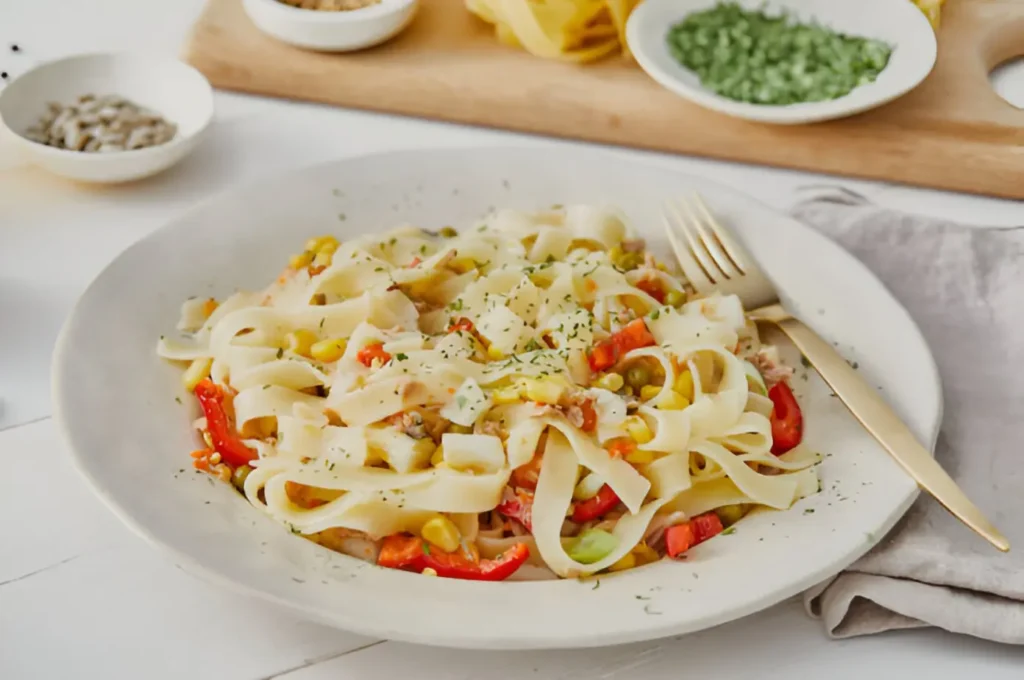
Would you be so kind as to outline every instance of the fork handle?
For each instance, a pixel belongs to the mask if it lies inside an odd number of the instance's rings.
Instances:
[[[878,393],[856,372],[836,350],[802,322],[786,314],[786,318],[765,318],[774,322],[792,341],[859,421],[917,483],[955,516],[998,549],[1005,552],[1010,549],[1009,541],[983,514],[969,499]]]

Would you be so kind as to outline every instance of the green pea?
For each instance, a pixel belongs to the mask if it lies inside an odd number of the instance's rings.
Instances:
[[[685,302],[685,295],[683,292],[676,290],[669,290],[665,295],[665,304],[674,307],[678,307]]]
[[[444,226],[439,231],[440,236],[444,238],[455,238],[458,234],[457,230],[450,226]]]
[[[744,504],[732,504],[719,507],[715,511],[724,526],[731,526],[743,518],[747,511],[747,506]]]
[[[631,252],[623,253],[616,264],[620,269],[628,271],[638,268],[643,262],[643,256],[641,253]]]
[[[234,469],[231,479],[232,483],[239,491],[244,493],[244,485],[248,475],[252,472],[252,468],[247,465],[242,465]]]
[[[628,369],[625,376],[626,383],[635,390],[638,391],[644,386],[650,384],[652,377],[651,371],[645,366],[641,364],[635,364]]]

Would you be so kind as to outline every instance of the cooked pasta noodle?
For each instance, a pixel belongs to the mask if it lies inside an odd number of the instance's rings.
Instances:
[[[342,243],[330,237],[312,238],[274,283],[261,292],[239,292],[221,302],[189,300],[182,307],[179,338],[162,337],[157,350],[164,359],[190,363],[184,377],[205,411],[197,425],[207,445],[193,454],[197,466],[234,483],[254,506],[313,541],[390,566],[444,576],[478,579],[572,577],[638,566],[667,554],[674,558],[757,505],[783,509],[818,489],[813,456],[800,442],[800,411],[784,382],[765,381],[765,352],[736,297],[698,297],[643,249],[619,211],[590,205],[534,213],[506,210],[491,213],[475,228],[436,234],[408,226]]]

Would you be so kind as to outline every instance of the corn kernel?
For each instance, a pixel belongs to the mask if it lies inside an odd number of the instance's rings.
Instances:
[[[444,451],[442,445],[438,445],[431,457],[430,462],[432,466],[437,467],[441,467],[444,463]]]
[[[636,558],[638,566],[640,565],[652,563],[658,561],[660,557],[656,550],[652,548],[644,542],[641,542],[634,547],[631,552]]]
[[[332,254],[336,252],[339,246],[338,240],[332,236],[326,236],[317,251],[323,253],[328,253]]]
[[[203,315],[205,318],[209,318],[217,308],[219,304],[215,299],[209,298],[204,302],[202,310]]]
[[[645,465],[654,461],[655,457],[654,451],[635,449],[625,455],[625,460],[629,463],[635,465]]]
[[[312,344],[309,351],[312,358],[318,361],[328,363],[334,362],[341,358],[345,351],[348,342],[342,338],[333,338],[316,342]]]
[[[666,396],[662,397],[656,405],[656,407],[662,410],[682,410],[686,408],[690,405],[690,400],[674,390],[668,390]]]
[[[694,396],[694,383],[692,373],[688,370],[686,370],[677,377],[673,386],[674,390],[687,399],[692,401]]]
[[[202,433],[203,439],[207,446],[210,450],[214,449],[214,444],[212,436],[208,430],[203,430]]]
[[[315,255],[312,251],[306,250],[301,253],[291,256],[289,260],[289,267],[294,270],[299,270],[306,267],[312,262]]]
[[[640,391],[640,397],[642,401],[648,401],[658,396],[662,390],[662,386],[654,385],[644,385]]]
[[[190,392],[194,391],[197,384],[210,375],[212,364],[212,358],[200,358],[192,361],[182,376],[183,386]]]
[[[639,416],[629,416],[625,422],[625,429],[633,440],[638,444],[645,444],[649,442],[654,438],[654,434],[643,418]]]
[[[312,268],[325,268],[331,265],[333,258],[333,253],[329,252],[325,252],[321,250],[316,254],[311,263]]]
[[[330,252],[334,252],[338,246],[338,242],[335,237],[328,235],[309,238],[305,245],[305,249],[314,254],[321,251],[326,247],[330,249]]]
[[[439,515],[427,521],[420,532],[423,539],[445,552],[455,552],[460,546],[461,535],[457,527],[449,518]]]
[[[492,344],[487,350],[487,355],[490,360],[496,361],[501,360],[505,358],[505,354],[499,349]]]
[[[428,567],[422,570],[421,574],[425,576],[432,576],[436,577],[438,574],[436,570],[432,568]]]
[[[614,392],[616,392],[624,386],[624,378],[619,373],[608,373],[599,377],[594,383],[596,387]]]
[[[309,356],[312,346],[316,341],[316,335],[310,331],[303,329],[299,329],[288,333],[286,337],[287,349],[297,354],[304,356]]]
[[[564,393],[567,386],[563,381],[556,379],[544,379],[540,380],[524,379],[521,383],[524,394],[528,400],[534,401],[546,404],[557,405]]]
[[[504,405],[517,403],[521,401],[520,391],[514,387],[506,387],[494,390],[492,397],[495,405]]]
[[[631,552],[626,554],[621,558],[609,567],[609,571],[615,572],[627,570],[636,567],[636,556]]]

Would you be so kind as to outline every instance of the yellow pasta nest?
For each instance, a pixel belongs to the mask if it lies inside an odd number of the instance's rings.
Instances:
[[[641,0],[466,0],[467,9],[487,22],[494,25],[497,37],[504,44],[521,48],[539,57],[578,63],[591,62],[618,51],[627,56],[629,52],[625,36],[626,19]]]

